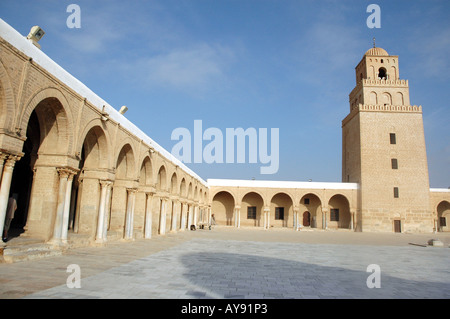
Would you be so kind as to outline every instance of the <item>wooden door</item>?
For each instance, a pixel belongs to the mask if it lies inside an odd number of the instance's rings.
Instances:
[[[394,232],[399,233],[401,233],[401,221],[399,220],[394,220]]]
[[[307,227],[310,226],[310,214],[307,210],[305,213],[304,211],[303,218],[303,226]]]

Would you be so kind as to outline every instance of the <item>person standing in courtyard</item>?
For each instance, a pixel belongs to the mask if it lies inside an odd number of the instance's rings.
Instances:
[[[15,212],[17,209],[17,200],[18,194],[14,194],[9,198],[8,202],[6,214],[5,218],[4,229],[2,236],[2,238],[3,242],[7,242],[8,238],[8,233],[11,223],[11,222],[14,217]]]
[[[211,227],[210,225],[211,228],[216,225],[216,222],[214,214],[212,214],[211,217]]]

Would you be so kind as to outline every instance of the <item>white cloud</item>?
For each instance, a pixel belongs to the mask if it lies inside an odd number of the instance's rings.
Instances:
[[[450,67],[450,62],[448,58],[450,55],[450,28],[443,29],[438,32],[430,32],[427,34],[421,34],[415,33],[414,43],[421,43],[415,47],[415,51],[419,54],[420,65],[425,75],[433,77],[437,76],[442,77],[449,77],[448,72],[443,72],[443,70],[448,70]]]
[[[136,79],[143,82],[145,86],[162,87],[192,92],[194,93],[203,92],[212,86],[220,83],[225,79],[230,64],[233,60],[234,54],[230,48],[221,46],[202,43],[186,48],[175,48],[166,52],[155,55],[151,57],[135,61],[131,61],[122,67],[128,72],[131,72]]]

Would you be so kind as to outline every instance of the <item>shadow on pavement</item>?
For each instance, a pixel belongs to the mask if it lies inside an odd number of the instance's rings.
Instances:
[[[187,271],[183,274],[190,282],[210,292],[210,298],[253,298],[258,299],[273,298],[277,299],[294,298],[362,298],[393,298],[397,299],[410,298],[432,298],[441,299],[450,297],[450,283],[444,283],[409,280],[384,275],[382,268],[380,274],[380,288],[368,288],[366,281],[373,272],[358,271],[337,267],[323,266],[278,258],[273,258],[231,253],[194,253],[181,255],[181,260]],[[196,297],[194,290],[191,296]]]

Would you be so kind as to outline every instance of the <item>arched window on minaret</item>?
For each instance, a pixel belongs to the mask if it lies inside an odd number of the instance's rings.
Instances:
[[[387,78],[387,73],[385,68],[381,67],[380,69],[379,67],[378,74],[378,78],[382,80],[386,80]]]

